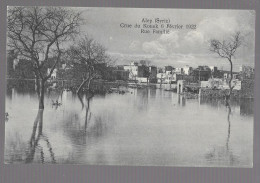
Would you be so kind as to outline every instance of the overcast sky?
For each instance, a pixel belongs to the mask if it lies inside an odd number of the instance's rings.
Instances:
[[[107,48],[107,52],[113,57],[117,59],[117,64],[126,64],[132,61],[137,61],[141,59],[151,60],[152,64],[159,66],[170,65],[177,67],[188,65],[195,67],[199,65],[214,65],[224,69],[228,69],[229,65],[228,61],[220,58],[215,54],[209,51],[209,40],[215,38],[222,40],[227,39],[237,31],[240,31],[244,37],[244,43],[242,47],[238,49],[234,61],[235,70],[237,70],[241,64],[254,66],[255,15],[254,11],[248,10],[206,10],[172,9],[158,9],[126,8],[79,8],[83,13],[83,17],[86,21],[82,29],[82,34],[87,34],[91,36],[96,40]],[[169,34],[142,34],[140,29],[131,28],[129,29],[120,27],[120,23],[133,24],[142,24],[142,18],[152,19],[157,18],[170,20],[170,24],[196,24],[196,30],[187,29],[179,30],[172,29]]]

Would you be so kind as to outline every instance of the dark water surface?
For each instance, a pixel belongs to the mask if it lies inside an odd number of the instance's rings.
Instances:
[[[253,160],[253,101],[248,99],[231,102],[231,113],[223,101],[215,100],[191,99],[187,100],[175,93],[158,89],[130,89],[124,95],[116,93],[95,96],[91,98],[83,95],[81,101],[78,96],[66,91],[46,93],[44,110],[38,110],[38,99],[34,92],[9,89],[6,95],[6,111],[9,115],[6,120],[5,127],[5,163],[58,163],[81,164],[120,165],[144,165],[167,166],[228,166],[251,167]],[[52,106],[52,100],[62,102],[60,106]]]

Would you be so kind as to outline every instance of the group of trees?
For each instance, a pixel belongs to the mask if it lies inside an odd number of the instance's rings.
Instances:
[[[44,95],[46,82],[51,76],[54,70],[61,61],[62,60],[66,60],[67,64],[78,76],[82,78],[82,83],[78,89],[78,93],[87,82],[89,89],[90,82],[96,77],[101,74],[110,59],[107,55],[103,46],[86,36],[82,38],[77,38],[80,33],[80,27],[84,21],[81,16],[81,13],[66,8],[56,7],[10,7],[8,10],[7,26],[8,30],[8,49],[13,51],[15,55],[28,61],[29,66],[25,68],[27,71],[33,73],[36,83],[36,89],[39,99],[39,109],[44,109]],[[48,68],[50,72],[46,72]]]

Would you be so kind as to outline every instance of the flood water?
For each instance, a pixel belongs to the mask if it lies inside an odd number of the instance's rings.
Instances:
[[[215,166],[252,167],[253,157],[253,101],[248,99],[231,102],[231,112],[223,100],[185,99],[178,94],[160,89],[130,89],[124,94],[113,93],[104,95],[95,95],[94,97],[84,96],[80,98],[68,91],[58,92],[46,92],[44,110],[38,110],[38,97],[33,91],[20,91],[14,88],[7,91],[6,96],[6,111],[8,115],[5,125],[5,163],[55,163],[99,165],[174,166]],[[61,106],[53,106],[51,100],[60,102]]]

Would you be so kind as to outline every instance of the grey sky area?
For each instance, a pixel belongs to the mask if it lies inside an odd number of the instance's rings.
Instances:
[[[255,12],[250,10],[204,10],[172,9],[152,9],[130,8],[75,8],[82,11],[84,19],[86,20],[85,24],[82,28],[82,34],[87,34],[91,36],[96,40],[107,48],[107,52],[115,59],[117,64],[126,64],[132,61],[137,61],[141,59],[151,60],[152,64],[159,66],[170,65],[177,67],[188,65],[195,67],[199,65],[214,65],[224,69],[228,69],[229,65],[228,61],[219,57],[215,54],[209,51],[209,40],[215,38],[221,40],[228,40],[236,31],[240,31],[244,38],[243,45],[237,51],[235,56],[234,65],[235,70],[238,70],[240,65],[247,65],[254,66],[255,15]],[[174,25],[178,24],[184,26],[188,24],[196,25],[196,29],[171,29],[171,33],[167,34],[141,33],[142,23],[143,18],[151,19],[153,25],[155,19],[168,20]],[[136,23],[141,25],[141,28],[124,28],[120,27],[120,23],[136,25]]]

